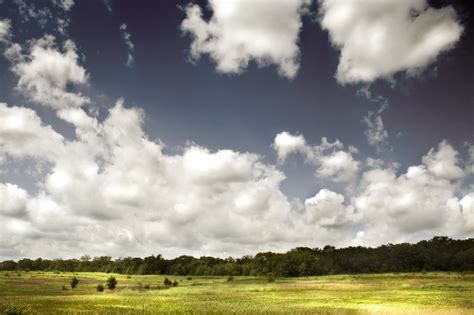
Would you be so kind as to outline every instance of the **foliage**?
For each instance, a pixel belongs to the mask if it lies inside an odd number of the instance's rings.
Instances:
[[[20,307],[13,304],[11,304],[6,308],[4,313],[7,315],[21,315],[26,313],[26,309],[24,307]]]
[[[109,277],[106,283],[107,288],[110,290],[116,289],[115,288],[118,282],[115,277],[111,276],[112,277]]]
[[[16,262],[11,260],[0,262],[0,270],[11,271],[29,270],[35,271],[78,272],[100,272],[124,274],[153,274],[191,276],[264,276],[271,273],[276,277],[291,277],[335,274],[380,273],[392,272],[455,271],[461,272],[474,271],[474,239],[456,240],[445,237],[434,237],[433,239],[412,244],[407,243],[382,245],[376,248],[356,247],[337,248],[328,245],[322,248],[315,248],[299,247],[284,253],[262,252],[252,256],[244,256],[240,258],[234,258],[230,257],[225,259],[205,256],[198,258],[190,256],[180,256],[173,259],[165,259],[160,255],[137,258],[127,257],[114,260],[108,256],[104,256],[91,258],[84,256],[80,259],[59,259],[51,260],[39,258],[34,260],[28,259],[22,259]]]
[[[70,285],[72,289],[75,289],[79,283],[79,279],[78,281],[77,277],[74,276],[71,280]]]
[[[99,292],[103,292],[104,290],[104,285],[102,284],[98,284],[96,288],[96,291]]]
[[[164,285],[167,286],[171,286],[172,284],[172,282],[167,278],[165,278],[163,282]]]

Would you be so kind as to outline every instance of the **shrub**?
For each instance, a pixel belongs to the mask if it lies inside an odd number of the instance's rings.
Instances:
[[[63,283],[62,290],[65,291],[67,290],[67,286],[64,284]]]
[[[163,282],[164,285],[167,286],[171,286],[172,284],[172,282],[167,278],[165,278]]]
[[[175,280],[172,284],[173,287],[177,287],[178,286],[178,282]]]
[[[79,279],[78,281],[77,277],[74,276],[71,280],[70,285],[72,289],[76,288],[79,282]]]
[[[104,285],[102,284],[98,284],[96,288],[97,292],[103,292],[104,290]]]
[[[107,288],[111,290],[115,289],[116,286],[118,281],[117,281],[115,277],[110,277],[107,281],[106,286],[107,284]]]
[[[5,314],[8,315],[21,315],[26,313],[26,311],[24,308],[17,306],[14,305],[14,304],[10,304],[5,310]]]
[[[233,276],[231,274],[227,279],[228,282],[230,282],[234,280]]]

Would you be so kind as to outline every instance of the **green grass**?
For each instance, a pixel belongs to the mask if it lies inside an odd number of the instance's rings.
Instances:
[[[0,313],[6,313],[7,308],[21,310],[28,314],[154,314],[158,313],[215,314],[251,314],[255,313],[278,314],[474,314],[474,274],[442,273],[343,275],[300,278],[280,278],[269,284],[265,278],[253,277],[234,277],[232,281],[227,281],[227,277],[194,277],[190,280],[183,276],[167,276],[171,281],[178,280],[179,287],[164,288],[163,283],[165,276],[157,275],[134,275],[130,276],[113,274],[118,281],[117,289],[97,293],[96,288],[99,283],[104,283],[112,274],[96,273],[61,273],[21,272],[21,277],[15,272],[2,272],[0,276]],[[78,287],[72,291],[69,285],[70,280],[74,275],[80,280]],[[62,290],[63,285],[67,285],[67,290]]]

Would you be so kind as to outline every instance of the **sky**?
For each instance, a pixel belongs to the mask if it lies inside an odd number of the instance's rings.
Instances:
[[[474,9],[469,0],[204,0],[200,1],[104,0],[1,0],[0,5],[0,260],[38,257],[57,258],[108,255],[114,257],[157,255],[172,257],[186,255],[240,256],[265,251],[283,251],[299,246],[376,246],[387,243],[414,242],[440,235],[461,239],[474,237]]]

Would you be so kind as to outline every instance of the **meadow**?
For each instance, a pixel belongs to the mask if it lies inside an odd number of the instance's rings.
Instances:
[[[99,273],[17,272],[0,272],[0,313],[7,314],[21,313],[26,314],[171,314],[179,313],[194,314],[405,314],[474,314],[474,274],[448,273],[420,273],[337,275],[293,278],[278,278],[272,282],[264,277],[213,277],[146,275],[126,275]],[[119,281],[115,290],[105,289],[102,293],[96,290],[98,284],[104,284],[111,275]],[[79,285],[73,290],[70,286],[70,279],[75,276],[79,279]],[[179,284],[175,287],[162,285],[165,277]]]

